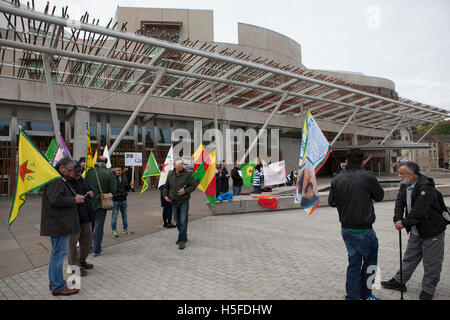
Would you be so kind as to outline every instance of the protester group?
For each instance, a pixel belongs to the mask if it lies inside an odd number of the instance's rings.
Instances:
[[[92,157],[92,152],[88,151],[88,157],[76,161],[61,147],[55,153],[59,158],[54,164],[40,152],[23,130],[19,129],[19,166],[16,190],[10,211],[9,227],[15,220],[28,192],[42,191],[40,235],[50,237],[52,247],[48,269],[49,287],[53,295],[71,295],[79,292],[79,288],[70,285],[64,278],[64,260],[68,256],[68,271],[84,278],[95,265],[86,261],[90,253],[95,257],[103,254],[102,244],[107,211],[111,210],[111,233],[114,238],[119,237],[117,219],[121,212],[123,234],[134,234],[128,225],[127,204],[128,191],[134,191],[133,173],[128,170],[125,174],[121,167],[110,167],[109,157],[104,156]],[[256,160],[241,167],[241,163],[236,162],[230,174],[224,161],[216,166],[214,149],[208,154],[202,144],[193,156],[194,166],[192,171],[188,170],[181,159],[174,160],[170,149],[161,173],[151,153],[142,179],[144,183],[143,193],[150,184],[149,176],[160,175],[159,184],[162,212],[163,228],[178,228],[177,246],[181,250],[186,249],[190,196],[197,188],[203,191],[210,203],[243,195],[242,187],[253,186],[253,195],[268,190],[264,185],[265,173],[268,179],[284,182],[288,185],[296,184],[296,199],[307,213],[311,214],[318,204],[316,173],[331,152],[324,147],[321,160],[313,167],[305,153],[300,159],[299,174],[295,168],[288,175],[283,166],[274,171],[286,176],[280,180],[269,177],[269,166],[263,166]],[[432,300],[439,282],[443,264],[446,225],[450,223],[450,216],[442,195],[436,188],[433,179],[421,174],[419,164],[405,160],[397,165],[397,172],[401,182],[395,203],[393,221],[394,227],[399,233],[400,268],[389,280],[381,281],[382,287],[400,291],[402,296],[407,290],[406,283],[410,280],[421,260],[424,268],[420,300]],[[380,300],[372,292],[374,277],[378,269],[379,242],[373,226],[376,218],[373,201],[378,202],[384,200],[384,191],[374,174],[364,169],[364,153],[360,148],[348,150],[343,170],[332,179],[327,203],[337,209],[341,226],[341,233],[348,255],[348,265],[346,275],[346,300]],[[402,258],[401,238],[403,228],[409,233],[406,249]],[[228,192],[230,177],[232,181],[232,192]]]

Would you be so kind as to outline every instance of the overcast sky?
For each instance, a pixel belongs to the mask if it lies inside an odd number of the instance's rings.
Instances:
[[[54,0],[49,3],[58,7],[57,14],[61,12],[60,7],[68,5],[70,17],[78,19],[87,10],[92,18],[100,18],[100,25],[104,26],[115,13],[117,6],[168,8],[209,9],[214,11],[214,37],[217,42],[238,43],[237,23],[241,22],[259,26],[284,34],[302,45],[302,62],[308,68],[360,72],[366,75],[387,78],[395,82],[397,91],[400,96],[450,110],[450,0],[413,1],[399,0],[306,0],[229,0],[223,1],[183,0]],[[35,0],[37,9],[42,11],[47,1]]]

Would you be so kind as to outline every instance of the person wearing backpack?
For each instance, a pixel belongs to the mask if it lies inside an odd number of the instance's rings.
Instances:
[[[407,289],[405,283],[409,280],[420,262],[423,262],[424,270],[424,274],[422,282],[422,289],[420,295],[420,300],[431,300],[433,297],[440,278],[444,256],[444,243],[446,224],[447,224],[442,214],[443,209],[440,204],[433,179],[421,174],[419,165],[415,162],[407,161],[400,163],[398,170],[398,174],[401,180],[401,185],[398,193],[394,211],[394,225],[397,230],[405,229],[409,234],[409,238],[407,246],[402,262],[402,268],[388,281],[382,281],[381,285],[385,288],[406,292]],[[402,275],[403,284],[399,283]]]

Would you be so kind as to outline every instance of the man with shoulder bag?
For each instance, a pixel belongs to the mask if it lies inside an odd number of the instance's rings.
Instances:
[[[117,189],[117,180],[113,173],[108,169],[106,168],[107,158],[103,156],[99,156],[98,161],[91,170],[88,171],[86,175],[86,180],[91,187],[95,195],[91,202],[94,211],[93,222],[93,253],[94,257],[101,255],[103,251],[101,248],[104,232],[104,224],[107,210],[113,209],[113,195]]]

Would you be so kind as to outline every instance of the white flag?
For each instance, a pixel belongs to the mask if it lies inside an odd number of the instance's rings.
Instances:
[[[159,180],[158,188],[165,184],[167,179],[168,173],[174,169],[173,154],[173,147],[171,147],[167,155],[162,169],[161,168],[161,172]]]
[[[331,148],[326,138],[315,121],[309,110],[308,109],[303,126],[303,131],[299,162],[298,175],[296,189],[295,203],[299,203],[302,208],[309,214],[313,213],[319,202],[319,198],[318,185],[316,179],[316,174],[324,164],[328,158],[331,152]]]
[[[285,162],[284,160],[279,162],[271,164],[268,165],[263,162],[264,163],[263,167],[264,173],[264,185],[268,186],[284,184],[286,181],[285,166]]]
[[[107,162],[106,166],[108,169],[112,167],[110,159],[109,151],[107,145],[106,145],[104,149],[103,156],[107,158],[108,161]]]

